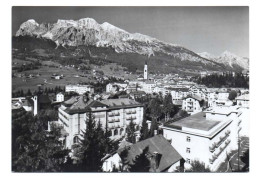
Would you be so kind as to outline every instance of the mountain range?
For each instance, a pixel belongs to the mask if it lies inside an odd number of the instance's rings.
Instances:
[[[221,55],[217,56],[215,56],[207,52],[197,53],[202,57],[211,60],[218,63],[223,64],[227,67],[231,68],[240,67],[246,69],[244,70],[249,70],[249,59],[244,57],[240,57],[228,51],[224,51]]]
[[[164,42],[152,37],[138,33],[130,33],[106,22],[100,24],[91,18],[84,18],[79,20],[59,20],[55,23],[44,23],[38,24],[35,20],[31,19],[21,24],[14,38],[13,45],[16,46],[17,39],[24,37],[30,37],[39,40],[50,40],[55,43],[55,49],[60,48],[78,48],[84,52],[90,52],[90,48],[95,47],[96,56],[104,59],[113,60],[120,63],[125,63],[128,61],[134,66],[139,69],[141,64],[145,61],[151,62],[152,67],[150,68],[155,69],[159,65],[166,67],[168,71],[179,69],[188,70],[227,70],[240,71],[244,69],[248,69],[248,65],[249,59],[241,58],[231,53],[226,52],[219,57],[213,57],[205,53],[198,54],[188,49],[178,45]]]

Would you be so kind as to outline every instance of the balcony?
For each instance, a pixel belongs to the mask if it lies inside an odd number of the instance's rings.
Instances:
[[[120,116],[120,113],[118,112],[114,112],[116,113],[109,113],[108,116],[111,117],[116,116]]]
[[[217,158],[218,157],[214,154],[211,159],[209,159],[210,164],[213,164],[214,162]]]
[[[212,152],[214,152],[217,147],[216,148],[216,143],[213,143],[211,147],[209,147],[209,151]]]
[[[135,117],[130,117],[126,118],[126,120],[135,120],[137,118]]]
[[[220,137],[219,140],[218,144],[217,142],[217,147],[219,147],[228,137],[230,133],[229,129],[228,131],[225,132],[225,136],[224,137]]]
[[[109,117],[113,117],[115,115],[113,113],[109,113],[108,115]]]
[[[228,130],[224,133],[227,135],[228,135],[232,132],[229,130]]]
[[[120,122],[120,119],[118,118],[116,119],[112,119],[108,120],[108,123]]]
[[[126,114],[136,114],[136,113],[135,109],[134,111],[127,111]]]
[[[242,121],[243,120],[239,120],[238,125],[239,127],[240,125]]]
[[[120,116],[120,113],[118,112],[113,114],[115,115],[113,116]]]

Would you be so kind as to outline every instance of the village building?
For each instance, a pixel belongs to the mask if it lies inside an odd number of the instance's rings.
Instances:
[[[63,102],[64,100],[64,94],[60,92],[56,95],[56,102]]]
[[[106,92],[115,93],[118,91],[122,91],[126,90],[126,89],[128,85],[128,83],[110,83],[106,85]]]
[[[249,94],[246,94],[239,96],[235,99],[238,106],[244,107],[248,107],[249,109]]]
[[[201,97],[194,95],[192,96],[188,95],[187,97],[183,99],[182,104],[182,110],[188,111],[187,112],[187,113],[193,115],[191,114],[195,114],[202,111],[203,105],[204,107],[205,102]]]
[[[90,85],[81,85],[77,84],[79,85],[66,85],[65,90],[65,92],[75,92],[81,95],[87,92],[92,93],[94,93],[94,87]]]
[[[170,89],[170,93],[172,97],[172,101],[173,103],[177,103],[177,101],[181,101],[186,97],[189,95],[189,89],[187,88],[167,88]]]

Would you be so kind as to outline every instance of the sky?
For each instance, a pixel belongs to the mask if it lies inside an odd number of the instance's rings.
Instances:
[[[227,50],[239,56],[249,57],[249,7],[213,7],[215,6],[207,7],[83,7],[85,6],[77,7],[21,7],[17,6],[12,8],[12,35],[16,35],[15,34],[21,24],[29,19],[33,19],[40,24],[44,22],[53,23],[57,22],[58,19],[69,19],[76,20],[89,17],[94,19],[99,23],[108,22],[131,33],[139,33],[151,36],[165,42],[181,45],[197,53],[206,52],[210,53],[216,56]]]

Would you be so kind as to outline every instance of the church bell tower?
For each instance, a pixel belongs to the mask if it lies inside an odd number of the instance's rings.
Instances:
[[[144,79],[147,80],[148,78],[148,69],[147,62],[145,62],[144,69]]]

